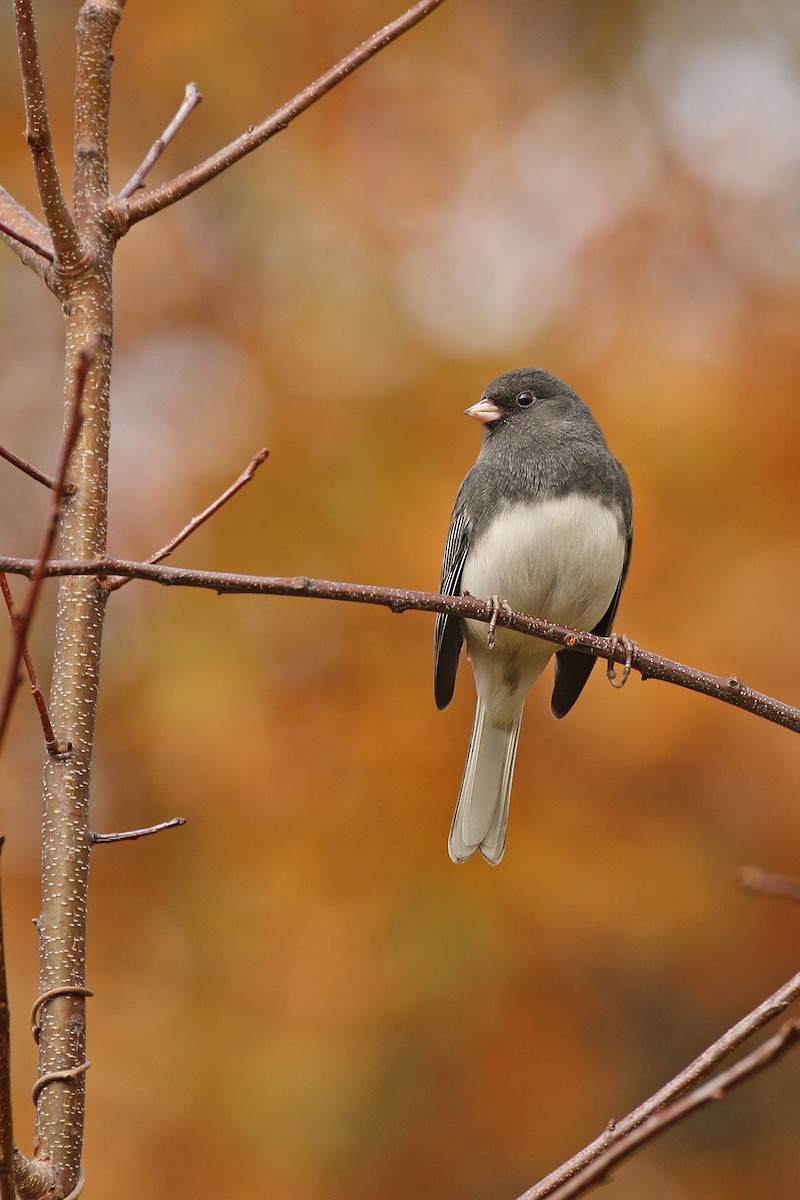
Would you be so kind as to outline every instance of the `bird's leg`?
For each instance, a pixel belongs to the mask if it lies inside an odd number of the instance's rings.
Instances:
[[[627,681],[631,671],[634,657],[637,650],[636,644],[624,634],[618,635],[612,632],[609,636],[611,646],[612,656],[616,651],[619,644],[626,650],[621,679],[617,681],[613,657],[608,660],[607,671],[608,681],[617,689],[622,688]]]
[[[488,650],[493,649],[495,642],[495,635],[499,613],[502,611],[505,615],[510,615],[511,609],[507,602],[502,600],[499,596],[495,595],[490,598],[490,602],[492,607],[492,613],[488,628],[486,646]]]

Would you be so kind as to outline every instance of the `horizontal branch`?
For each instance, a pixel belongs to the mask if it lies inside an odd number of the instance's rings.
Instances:
[[[721,676],[705,672],[645,650],[614,637],[605,638],[504,609],[489,601],[469,596],[449,596],[421,591],[314,579],[306,577],[267,577],[198,570],[107,558],[87,561],[51,561],[44,564],[43,575],[53,577],[76,576],[124,576],[171,586],[198,588],[225,594],[253,594],[295,596],[384,606],[398,613],[409,610],[445,613],[497,625],[630,667],[644,678],[661,680],[716,699],[791,730],[800,733],[800,709],[747,687],[735,675]],[[31,576],[37,568],[37,560],[0,557],[0,571]]]
[[[165,830],[182,826],[186,824],[186,818],[176,817],[149,827],[142,828],[126,831],[102,834],[93,832],[90,836],[91,844],[101,844],[116,843],[124,841],[133,841]]]
[[[401,16],[374,34],[261,123],[251,127],[242,135],[199,164],[160,186],[134,196],[124,205],[125,198],[112,200],[111,204],[118,211],[123,224],[129,226],[162,210],[196,190],[283,130],[296,118],[377,53],[419,22],[441,4],[444,0],[420,0]]]

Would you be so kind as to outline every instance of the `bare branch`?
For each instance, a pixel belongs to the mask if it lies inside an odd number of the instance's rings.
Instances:
[[[186,824],[186,818],[177,817],[150,827],[128,831],[104,834],[92,833],[91,840],[93,844],[115,843],[125,841],[133,841],[168,829],[182,826]]]
[[[14,1180],[19,1200],[52,1200],[57,1183],[51,1160],[44,1153],[31,1160],[27,1160],[18,1147],[14,1148]]]
[[[0,703],[0,747],[7,729],[14,698],[20,681],[19,666],[42,580],[45,576],[45,564],[51,552],[58,528],[69,460],[80,430],[82,401],[87,376],[100,344],[93,343],[80,351],[73,373],[73,387],[69,414],[62,442],[48,517],[36,566],[30,577],[31,583],[26,602],[14,623],[15,635]]]
[[[25,460],[21,458],[5,447],[0,445],[0,456],[26,474],[46,487],[52,489],[55,484],[55,480],[51,477],[40,471]]]
[[[248,129],[245,133],[199,164],[171,180],[132,199],[127,208],[127,215],[120,214],[121,221],[129,227],[142,219],[160,211],[196,190],[283,130],[296,118],[372,57],[439,7],[443,0],[420,0],[403,15],[374,34],[342,59],[334,66],[261,123]],[[112,201],[113,207],[118,208],[118,201]]]
[[[749,866],[741,869],[738,874],[738,882],[743,888],[766,895],[774,895],[789,899],[796,902],[800,900],[800,880],[790,877],[774,874],[753,866]]]
[[[674,1103],[656,1112],[622,1141],[602,1154],[588,1167],[550,1194],[552,1200],[571,1200],[586,1193],[607,1179],[609,1171],[657,1136],[700,1109],[724,1098],[736,1087],[781,1058],[800,1038],[800,1018],[786,1023],[777,1033],[733,1066],[722,1072]]]
[[[611,1123],[601,1135],[577,1154],[523,1194],[517,1200],[539,1200],[556,1195],[563,1200],[560,1188],[577,1174],[585,1170],[612,1147],[624,1141],[657,1111],[674,1102],[700,1080],[704,1078],[726,1057],[772,1019],[781,1014],[800,994],[800,972],[781,988],[725,1033],[669,1082],[620,1121]]]
[[[50,263],[54,262],[54,254],[49,249],[6,224],[0,220],[0,232],[8,238],[15,240],[24,246],[32,250]]]
[[[14,1161],[14,1149],[10,1065],[10,1025],[2,914],[2,902],[0,898],[0,1200],[16,1200],[13,1165]],[[0,853],[4,843],[4,838],[0,837]]]
[[[14,0],[19,59],[26,116],[26,137],[29,145],[39,197],[52,238],[56,257],[61,266],[69,270],[75,268],[83,258],[83,250],[72,215],[64,197],[54,153],[43,78],[34,22],[31,0]]]
[[[269,454],[269,449],[265,447],[256,453],[247,467],[228,489],[223,493],[209,506],[194,518],[172,539],[163,547],[148,559],[148,563],[155,564],[166,558],[198,528],[220,509],[254,477],[256,471],[266,460]],[[109,591],[117,590],[131,581],[127,576],[107,580],[106,586]]]
[[[42,570],[46,577],[95,576],[101,579],[119,575],[174,586],[211,590],[221,594],[252,594],[292,596],[378,605],[399,613],[409,610],[445,613],[490,623],[496,611],[491,601],[468,596],[450,596],[414,590],[322,580],[305,577],[265,577],[173,567],[118,559],[48,561]],[[664,681],[713,698],[800,734],[800,709],[745,686],[734,676],[717,676],[634,646],[633,654],[621,639],[605,638],[559,625],[531,616],[500,609],[495,620],[498,625],[623,665],[628,660],[642,678]],[[32,576],[38,565],[36,560],[0,556],[0,571]]]
[[[41,276],[49,286],[53,285],[52,261],[53,257],[52,239],[47,228],[38,221],[0,185],[0,238],[14,251],[24,264]]]
[[[22,642],[22,655],[28,675],[32,692],[42,726],[48,753],[57,753],[67,750],[66,746],[62,747],[55,737],[47,708],[34,665],[26,643]],[[16,631],[19,618],[8,583],[5,573],[0,572],[0,590],[6,603],[12,627]]]
[[[191,82],[186,85],[184,99],[175,116],[159,138],[153,144],[142,162],[130,179],[119,192],[119,198],[127,198],[143,186],[146,177],[152,167],[178,132],[190,114],[203,98],[195,83]]]

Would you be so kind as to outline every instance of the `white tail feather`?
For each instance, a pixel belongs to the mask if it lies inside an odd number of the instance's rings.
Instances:
[[[512,728],[498,728],[487,721],[485,708],[479,699],[476,711],[464,774],[450,832],[448,848],[451,859],[456,862],[463,862],[479,849],[484,858],[493,865],[499,863],[504,853],[510,794],[521,718],[521,712]]]

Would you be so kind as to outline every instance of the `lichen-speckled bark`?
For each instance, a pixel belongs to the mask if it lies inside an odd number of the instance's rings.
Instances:
[[[68,556],[103,555],[106,549],[109,392],[112,340],[111,266],[115,241],[103,215],[108,197],[108,129],[112,59],[111,42],[122,11],[122,0],[85,0],[78,17],[74,163],[74,215],[85,256],[77,269],[68,264],[57,281],[66,323],[65,391],[68,407],[72,392],[74,363],[80,351],[97,338],[100,347],[87,376],[82,405],[83,423],[66,478],[77,487],[63,505],[60,552]],[[43,859],[42,907],[39,919],[41,990],[85,986],[86,914],[90,849],[89,820],[90,776],[104,612],[108,592],[93,578],[63,580],[59,588],[50,714],[57,739],[72,744],[68,753],[47,758],[44,774]],[[48,1082],[42,1087],[37,1104],[36,1153],[50,1157],[63,1195],[73,1190],[79,1180],[83,1136],[86,1075],[80,1072],[72,1078]],[[39,1075],[78,1069],[86,1060],[85,997],[69,993],[49,1000],[40,1010]]]
[[[59,588],[50,714],[58,739],[72,744],[69,753],[47,758],[44,775],[43,862],[42,907],[38,923],[40,942],[40,987],[42,992],[61,986],[84,986],[89,852],[89,784],[106,591],[94,579],[63,580]],[[67,322],[67,391],[77,353],[98,332],[102,345],[88,376],[83,399],[84,421],[67,476],[78,488],[64,506],[61,534],[61,552],[67,555],[103,555],[106,544],[107,476],[109,426],[108,409],[111,338],[110,267],[95,267],[72,286],[64,305]],[[48,1153],[65,1194],[75,1186],[80,1168],[86,1075],[80,1074],[73,1079],[46,1084],[37,1105],[37,1151]],[[40,1074],[75,1069],[85,1061],[85,997],[67,994],[50,1000],[41,1010]]]

